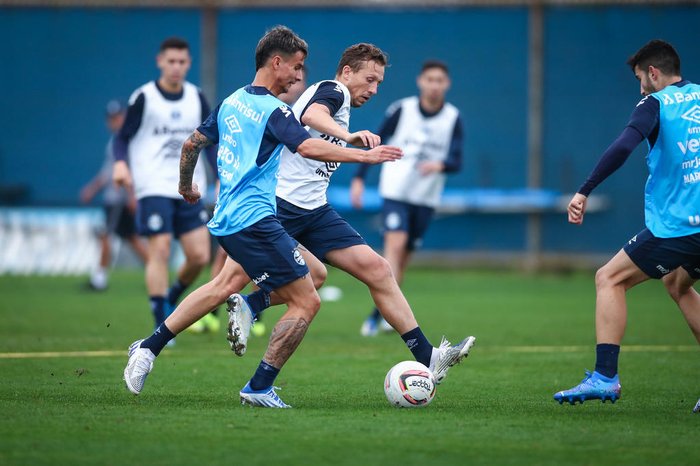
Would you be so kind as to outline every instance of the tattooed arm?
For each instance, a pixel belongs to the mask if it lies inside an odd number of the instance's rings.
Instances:
[[[210,140],[196,129],[184,143],[181,152],[180,169],[179,192],[188,203],[193,204],[197,202],[202,195],[198,190],[198,186],[192,182],[194,170],[201,150],[206,147],[212,144]]]

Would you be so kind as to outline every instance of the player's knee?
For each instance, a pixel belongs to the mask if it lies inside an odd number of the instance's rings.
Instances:
[[[595,283],[596,289],[600,289],[610,287],[615,285],[614,280],[609,270],[606,266],[604,266],[597,270],[595,277]]]
[[[203,248],[192,252],[187,258],[187,262],[189,262],[191,266],[203,268],[209,263],[210,259],[210,253],[208,249]]]
[[[375,254],[362,263],[362,268],[366,273],[364,274],[366,278],[365,280],[366,284],[375,283],[379,283],[388,279],[393,279],[393,273],[389,262],[384,258],[378,254]]]
[[[318,289],[322,287],[325,282],[327,278],[327,271],[326,267],[322,265],[321,267],[317,267],[310,271],[314,287],[318,290]]]

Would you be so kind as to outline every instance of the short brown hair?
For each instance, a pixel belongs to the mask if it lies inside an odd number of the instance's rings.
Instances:
[[[350,67],[353,72],[357,72],[362,66],[363,62],[374,61],[380,65],[386,66],[388,62],[388,55],[375,45],[368,43],[359,43],[346,48],[341,57],[336,71],[336,75],[340,75],[343,69],[346,65]]]
[[[255,59],[256,71],[263,67],[270,58],[278,54],[289,56],[301,51],[305,57],[308,55],[308,44],[290,29],[285,26],[279,25],[269,30],[259,41],[256,48]]]

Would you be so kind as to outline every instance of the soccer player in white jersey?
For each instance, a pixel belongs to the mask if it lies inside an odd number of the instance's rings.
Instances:
[[[393,103],[387,110],[385,119],[380,127],[379,135],[383,140],[403,148],[405,156],[399,163],[382,165],[380,176],[379,189],[383,201],[382,214],[384,235],[383,253],[390,265],[397,280],[400,285],[413,252],[419,246],[440,201],[446,179],[446,174],[458,172],[461,168],[462,152],[462,125],[459,110],[444,99],[451,84],[447,65],[441,61],[431,60],[425,62],[417,79],[419,95],[405,98]],[[364,182],[369,166],[361,165],[351,184],[351,202],[357,208],[361,208]],[[360,328],[363,336],[374,336],[379,329],[390,330],[385,321],[381,320],[379,309],[375,308]]]
[[[287,178],[287,171],[298,182],[277,190],[295,192],[305,199],[292,201],[316,206],[300,207],[277,197],[277,211],[283,226],[303,238],[311,251],[330,263],[352,273],[370,286],[372,293],[386,311],[389,319],[411,337],[406,339],[410,350],[427,365],[431,364],[436,371],[444,376],[448,368],[463,358],[473,342],[473,337],[453,347],[447,343],[435,350],[423,336],[385,261],[367,246],[359,235],[325,202],[325,188],[338,163],[311,163],[289,168],[287,164],[301,158],[297,152],[285,149],[282,154],[278,183]],[[377,87],[383,78],[386,56],[377,48],[369,44],[358,44],[347,49],[341,59],[335,80],[322,81],[310,87],[300,98],[294,106],[295,113],[307,127],[314,140],[330,140],[340,147],[349,141],[358,145],[374,145],[378,143],[376,135],[366,131],[350,133],[348,129],[350,107],[364,105],[377,91]],[[187,296],[165,324],[170,329],[181,329],[211,306],[220,303],[231,293],[239,291],[246,283],[235,262],[228,260],[218,278]],[[270,293],[264,287],[247,299],[238,295],[233,295],[229,338],[233,348],[240,356],[244,353],[247,336],[254,314],[262,311],[267,305],[280,303],[280,297],[275,293]],[[316,288],[320,287],[325,277],[325,267],[299,243],[299,248],[310,270]],[[260,406],[280,407],[275,404],[258,403],[245,389],[241,393],[242,401]],[[255,388],[257,373],[247,388]]]
[[[661,279],[683,314],[696,339],[700,342],[700,296],[693,286],[700,277],[700,172],[695,148],[699,147],[700,119],[700,86],[681,78],[680,56],[668,42],[652,40],[637,51],[627,62],[638,80],[643,97],[634,110],[627,125],[618,138],[605,151],[594,169],[568,205],[568,221],[573,224],[582,224],[585,212],[587,197],[596,187],[623,164],[632,152],[646,138],[650,150],[646,157],[649,173],[645,189],[645,228],[630,239],[618,253],[596,273],[596,363],[594,372],[588,372],[580,384],[570,389],[557,392],[554,396],[555,401],[574,403],[594,399],[615,401],[622,395],[618,370],[618,358],[627,320],[626,291],[648,279]],[[693,411],[700,412],[700,400]]]
[[[172,309],[184,289],[192,283],[210,259],[209,235],[205,226],[209,216],[201,202],[191,205],[185,202],[177,191],[181,148],[184,141],[209,113],[210,109],[202,92],[194,85],[185,80],[191,61],[188,43],[180,38],[169,38],[162,42],[157,59],[160,77],[139,87],[131,96],[125,122],[115,141],[115,161],[113,178],[116,184],[133,188],[137,199],[137,231],[148,239],[148,255],[145,270],[145,280],[156,328],[165,320],[168,309]],[[171,243],[173,238],[178,238],[186,259],[172,286],[168,290]],[[201,162],[195,169],[195,180],[199,186],[206,187],[205,168]],[[215,151],[212,147],[207,152],[209,163],[215,167]]]

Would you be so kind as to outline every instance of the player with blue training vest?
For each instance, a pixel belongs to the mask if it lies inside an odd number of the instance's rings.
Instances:
[[[205,121],[184,143],[181,151],[179,192],[187,202],[197,202],[201,196],[192,177],[199,153],[205,147],[218,143],[217,168],[221,186],[213,218],[209,224],[210,230],[230,257],[246,273],[238,273],[237,277],[247,276],[244,283],[251,280],[268,293],[274,292],[289,306],[273,330],[267,350],[255,374],[240,392],[242,402],[256,406],[283,408],[289,407],[276,394],[273,384],[278,372],[296,349],[320,306],[320,299],[310,278],[303,251],[282,227],[276,216],[275,188],[281,150],[285,147],[299,156],[332,163],[349,162],[380,163],[399,159],[403,153],[397,147],[377,146],[369,150],[345,148],[318,138],[312,138],[296,119],[291,109],[276,97],[301,79],[307,51],[307,44],[291,30],[279,25],[267,32],[259,42],[255,54],[256,74],[253,82],[233,93],[219,105]],[[140,392],[156,357],[167,341],[201,317],[179,308],[148,339],[135,341],[129,348],[129,360],[123,374],[127,387],[135,395]]]
[[[700,343],[700,297],[692,286],[700,277],[700,147],[700,86],[683,79],[681,75],[679,55],[671,45],[661,40],[651,40],[627,61],[640,83],[643,98],[637,105],[625,129],[604,153],[591,174],[568,204],[569,223],[582,224],[587,197],[595,187],[621,166],[642,140],[646,139],[649,146],[647,161],[649,174],[645,189],[645,228],[631,239],[596,275],[596,318],[597,354],[595,372],[587,372],[583,382],[571,389],[558,392],[553,397],[561,403],[596,399],[616,401],[622,395],[618,372],[618,357],[626,323],[626,309],[625,294],[627,290],[651,278],[662,279],[670,295],[680,308],[696,338]],[[700,400],[695,410],[700,410]]]

